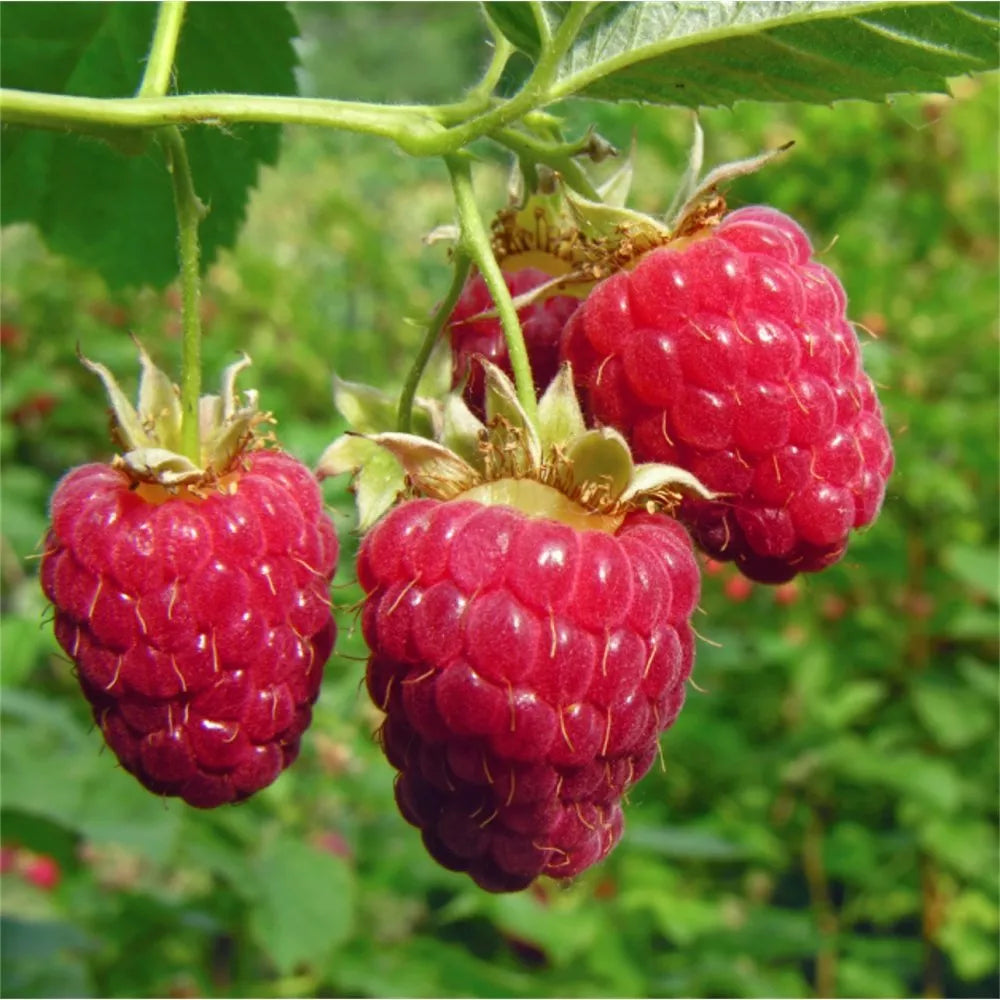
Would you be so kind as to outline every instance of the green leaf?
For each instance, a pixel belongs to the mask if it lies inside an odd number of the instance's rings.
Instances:
[[[91,975],[84,962],[85,955],[97,950],[97,942],[71,923],[59,921],[22,920],[5,915],[0,923],[0,934],[4,944],[0,963],[5,995],[12,996],[84,997],[96,995]]]
[[[942,561],[951,574],[977,594],[989,597],[995,603],[1000,602],[1000,568],[995,550],[965,545],[953,545],[942,551]]]
[[[4,689],[2,699],[4,734],[2,761],[4,808],[44,817],[98,843],[116,844],[134,850],[159,863],[167,861],[179,829],[180,810],[142,788],[134,778],[122,770],[96,734],[85,731],[63,701],[53,701],[23,690]]]
[[[720,837],[716,834],[695,828],[675,827],[661,827],[642,825],[630,825],[628,832],[629,843],[635,847],[667,857],[707,861],[735,861],[745,859],[750,852],[742,845]]]
[[[919,719],[942,747],[949,750],[955,750],[972,744],[993,731],[996,718],[995,698],[989,701],[983,699],[979,693],[969,688],[951,683],[934,682],[924,680],[915,686],[912,695],[914,708]]]
[[[727,2],[708,4],[672,2],[598,4],[558,68],[552,94],[557,99],[576,94],[608,100],[632,100],[690,107],[730,106],[738,100],[801,101],[823,104],[842,99],[880,100],[895,92],[947,92],[947,77],[996,67],[998,13],[995,5],[864,2]],[[539,35],[529,3],[486,3],[487,13],[511,42],[537,61],[540,53]],[[541,4],[550,21],[563,5]]]
[[[283,974],[289,974],[302,963],[317,969],[330,951],[350,935],[354,917],[354,887],[351,875],[343,860],[288,836],[273,842],[264,849],[255,866],[257,903],[251,918],[252,930],[256,939]]]
[[[171,187],[161,151],[151,143],[143,154],[129,157],[95,139],[10,127],[5,130],[2,159],[2,223],[35,222],[52,248],[98,269],[111,287],[143,284],[166,285],[176,276],[176,226]],[[79,4],[23,4],[4,11],[0,82],[6,87],[94,97],[131,97],[137,90],[152,34],[156,5],[121,3],[83,3]],[[294,38],[298,30],[286,4],[270,3],[252,6],[236,4],[190,4],[177,51],[176,82],[182,92],[258,92],[282,95],[296,94]],[[210,210],[201,227],[203,265],[209,265],[220,248],[232,245],[243,220],[247,199],[262,164],[276,163],[280,140],[280,127],[235,125],[226,130],[191,129],[185,134],[197,194]]]

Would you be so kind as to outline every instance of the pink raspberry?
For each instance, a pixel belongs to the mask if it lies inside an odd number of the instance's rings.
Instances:
[[[481,887],[494,892],[522,890],[541,874],[568,879],[604,858],[622,835],[621,795],[648,771],[657,754],[659,734],[672,724],[681,706],[694,652],[689,619],[701,587],[690,540],[681,524],[663,515],[629,514],[615,533],[582,529],[507,507],[464,500],[421,499],[404,502],[383,518],[363,540],[356,566],[366,596],[361,626],[371,651],[366,679],[371,698],[386,714],[380,737],[387,759],[399,771],[395,795],[403,817],[421,830],[427,850],[445,868],[467,872]]]
[[[76,665],[79,681],[105,739],[123,766],[150,790],[205,808],[241,800],[271,783],[296,757],[336,634],[327,591],[337,562],[338,542],[313,475],[298,460],[274,450],[248,453],[238,470],[205,495],[171,494],[157,485],[131,489],[128,475],[108,465],[91,464],[74,469],[58,484],[51,502],[51,525],[41,569],[42,588],[54,606],[56,638]]]
[[[845,314],[846,296],[836,276],[813,258],[808,238],[794,221],[773,209],[753,206],[728,214],[711,234],[652,251],[630,272],[619,272],[598,285],[566,325],[561,344],[562,357],[571,361],[588,419],[618,428],[629,440],[636,459],[684,466],[720,496],[714,501],[686,499],[680,512],[703,552],[719,560],[733,560],[748,578],[769,583],[786,582],[800,572],[816,572],[842,558],[851,531],[872,523],[879,512],[893,463],[891,443],[871,379],[863,372],[858,340]]]
[[[448,328],[452,349],[453,389],[465,383],[463,395],[471,410],[481,417],[484,413],[484,370],[476,358],[486,358],[511,375],[509,355],[499,319],[495,317],[476,319],[472,318],[495,307],[482,276],[477,273],[467,283],[449,319]],[[518,313],[532,370],[536,392],[542,392],[557,372],[559,361],[559,340],[564,324],[580,304],[580,300],[571,296],[555,296],[522,308]],[[526,268],[503,275],[508,288],[515,298],[550,280],[552,276],[539,269]]]

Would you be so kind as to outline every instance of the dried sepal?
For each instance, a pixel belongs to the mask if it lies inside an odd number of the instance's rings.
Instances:
[[[205,395],[198,400],[199,454],[197,462],[183,453],[181,438],[182,413],[179,390],[162,370],[157,367],[140,343],[135,340],[141,367],[136,407],[127,399],[113,374],[103,365],[80,355],[81,363],[101,379],[111,405],[112,415],[112,436],[121,451],[113,463],[138,483],[158,484],[169,489],[184,487],[209,488],[238,465],[243,454],[259,444],[258,426],[272,420],[271,415],[259,412],[257,394],[254,390],[244,391],[242,402],[235,388],[236,377],[251,364],[246,354],[223,371],[219,395]]]
[[[410,483],[421,494],[447,500],[478,483],[481,477],[477,470],[452,451],[439,443],[414,435],[391,432],[369,436],[369,440],[392,454],[402,467]]]
[[[639,505],[644,505],[665,497],[680,498],[689,494],[709,501],[717,496],[690,472],[678,466],[673,466],[657,463],[643,463],[634,467],[628,487],[623,491],[620,498],[623,502]]]
[[[523,463],[527,469],[537,468],[541,461],[542,450],[538,432],[519,402],[513,382],[499,367],[485,359],[481,359],[485,380],[485,400],[486,424],[490,442],[500,450],[514,448],[512,430],[518,434],[518,448],[526,451]]]

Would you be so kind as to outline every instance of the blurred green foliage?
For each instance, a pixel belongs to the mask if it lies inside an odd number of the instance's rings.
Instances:
[[[702,115],[709,163],[736,159],[793,138],[798,145],[782,162],[729,187],[730,206],[765,201],[799,218],[846,287],[894,438],[898,463],[881,518],[833,569],[788,588],[738,587],[729,572],[705,575],[695,681],[682,715],[663,741],[663,762],[632,793],[624,840],[608,861],[567,888],[548,883],[516,896],[493,897],[432,863],[393,805],[392,772],[371,737],[378,721],[361,686],[365,650],[356,619],[351,501],[343,481],[325,484],[344,547],[334,593],[342,632],[299,763],[249,804],[205,813],[148,796],[102,749],[68,664],[53,641],[35,574],[49,491],[69,465],[109,456],[98,386],[74,359],[76,345],[120,373],[135,372],[132,331],[167,368],[179,364],[177,292],[108,291],[93,273],[48,252],[32,229],[14,227],[3,233],[2,574],[3,844],[57,859],[62,879],[48,890],[13,869],[3,875],[3,992],[22,996],[997,996],[997,841],[997,78],[955,81],[955,97],[821,107],[749,105]],[[285,446],[311,463],[341,428],[331,406],[330,375],[398,386],[430,309],[448,286],[447,252],[420,237],[452,216],[448,179],[439,163],[410,160],[372,139],[289,129],[279,166],[264,173],[238,244],[209,271],[205,291],[207,381],[242,348],[254,357],[257,384]],[[305,82],[316,94],[404,101],[448,98],[476,75],[483,48],[471,4],[303,6]],[[665,211],[685,160],[691,119],[683,112],[580,103],[561,109],[575,129],[591,124],[622,148],[637,136],[636,208]],[[476,171],[484,212],[500,206],[505,169],[486,160]]]

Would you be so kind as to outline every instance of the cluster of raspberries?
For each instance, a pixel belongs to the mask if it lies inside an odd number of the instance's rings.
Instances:
[[[776,584],[826,567],[843,556],[851,532],[874,521],[894,461],[884,420],[835,276],[816,260],[804,231],[778,211],[755,207],[733,212],[712,229],[657,249],[593,287],[584,301],[560,294],[526,308],[520,316],[538,390],[569,360],[586,422],[619,430],[639,461],[679,465],[709,488],[713,499],[685,498],[675,517],[641,511],[626,514],[612,530],[590,530],[537,511],[469,498],[402,500],[366,534],[358,554],[369,695],[386,716],[379,737],[397,777],[397,804],[436,860],[492,891],[521,890],[540,875],[570,878],[603,858],[623,834],[622,797],[654,764],[660,735],[679,713],[694,655],[690,620],[701,588],[694,547],[716,560],[733,561],[749,579]],[[150,789],[204,807],[238,801],[270,783],[295,757],[336,635],[328,593],[339,551],[313,475],[287,454],[260,449],[249,453],[228,489],[183,497],[145,492],[110,465],[72,471],[55,490],[41,585],[54,606],[56,637],[73,661],[96,720],[122,765]],[[474,412],[483,413],[483,357],[510,371],[506,351],[482,278],[474,276],[449,321],[454,379]],[[544,273],[526,270],[506,276],[515,295],[541,284]]]

